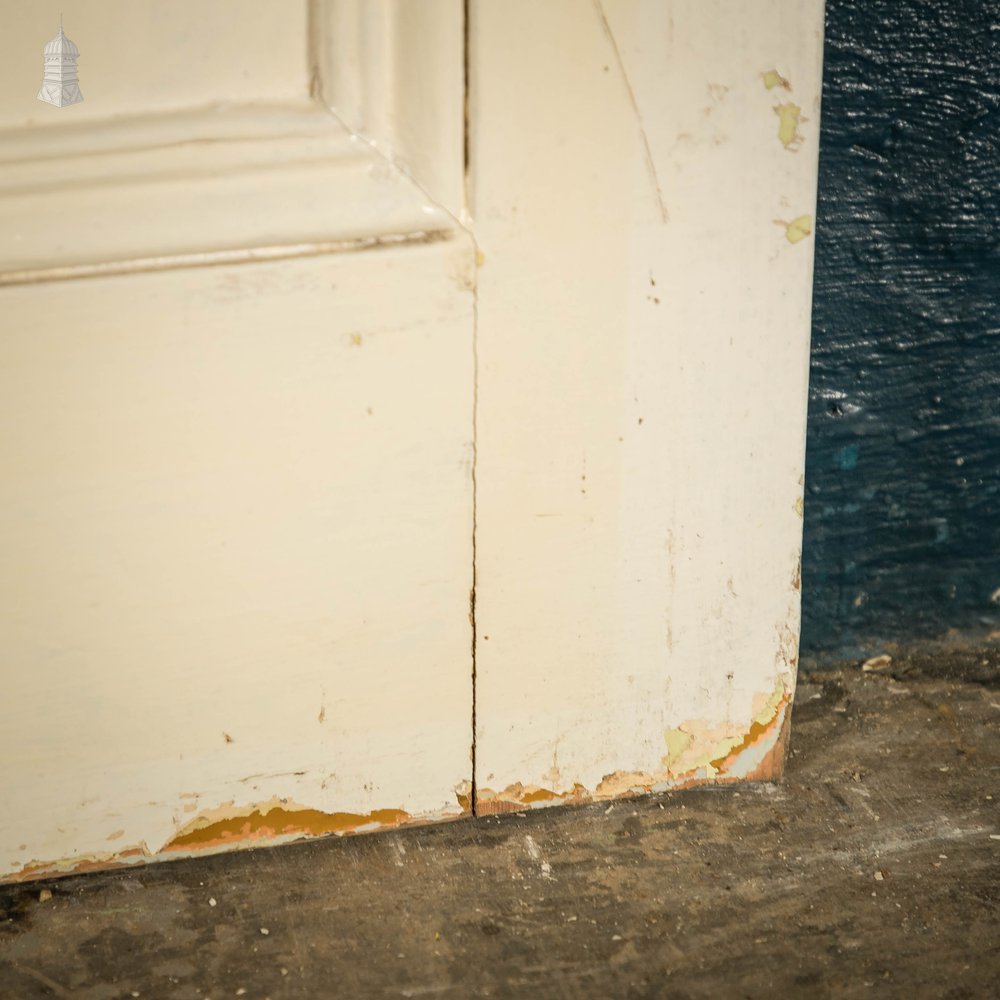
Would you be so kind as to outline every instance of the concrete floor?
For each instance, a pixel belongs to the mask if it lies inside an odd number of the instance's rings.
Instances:
[[[547,810],[341,840],[336,839],[0,889],[0,998],[43,998],[185,1000],[392,997],[672,998],[821,997],[1000,997],[1000,693],[993,668],[970,682],[944,670],[903,669],[895,678],[854,669],[805,674],[799,680],[788,774],[783,784],[691,791],[606,805]]]

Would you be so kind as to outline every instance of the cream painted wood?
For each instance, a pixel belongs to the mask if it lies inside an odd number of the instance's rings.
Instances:
[[[241,0],[170,0],[164,3],[147,0],[0,0],[0,22],[4,26],[0,43],[0,130],[25,127],[62,127],[117,116],[144,116],[191,107],[255,100],[270,103],[299,102],[308,93],[308,5],[306,0],[255,0],[251,5]],[[55,108],[35,100],[42,78],[42,48],[58,31],[62,13],[66,34],[80,49],[79,70],[84,102],[69,108]]]
[[[442,242],[304,259],[16,286],[0,290],[4,320],[0,348],[0,604],[3,610],[3,814],[0,818],[0,871],[9,874],[69,870],[95,862],[175,855],[190,843],[191,821],[231,821],[200,839],[205,847],[248,844],[272,808],[282,808],[270,839],[419,818],[459,814],[455,788],[470,780],[471,690],[468,597],[472,572],[471,429],[472,402],[471,257],[467,237]]]
[[[127,13],[116,0],[90,0],[75,7],[87,112],[42,107],[42,118],[22,94],[27,68],[16,58],[0,64],[0,86],[11,102],[0,117],[0,283],[255,259],[295,257],[450,231],[463,212],[463,9],[460,0],[365,0],[313,0],[290,5],[268,0],[248,16],[245,5],[213,4],[211,16],[186,1],[167,5],[128,4]],[[4,51],[27,52],[46,15],[43,3],[31,11],[10,9]],[[37,93],[42,63],[38,47],[32,94]],[[129,73],[138,81],[130,89],[121,82]],[[148,63],[135,67],[138,52]]]
[[[78,4],[66,28],[80,46],[86,116],[35,120],[9,108],[0,151],[0,602],[2,789],[7,808],[0,824],[0,878],[17,878],[461,815],[471,782],[472,691],[469,601],[473,569],[474,242],[418,184],[419,156],[401,166],[325,108],[319,53],[327,50],[323,4],[257,4],[247,26],[245,5],[129,4]],[[461,10],[391,7],[370,39],[366,71],[410,75],[395,19],[455,47],[438,61],[462,68]],[[441,115],[456,114],[451,130],[393,97],[391,127],[416,141],[426,127],[447,141],[426,144],[428,179],[462,176],[461,74]],[[136,66],[137,50],[148,62],[137,85],[111,101],[107,87]],[[21,19],[3,45],[20,45],[33,31],[35,15]],[[217,30],[219,11],[235,16],[231,30]],[[164,64],[176,79],[162,94]]]
[[[362,247],[381,241],[446,233],[455,227],[450,215],[431,201],[414,182],[318,106],[305,103],[298,107],[247,106],[153,116],[149,121],[107,121],[79,130],[25,130],[0,149],[0,283],[47,280],[73,275],[191,265],[205,262],[324,253],[352,244]]]
[[[102,28],[120,5],[96,0],[75,7],[84,104],[65,109],[0,104],[0,675],[3,679],[0,880],[459,815],[475,778],[480,812],[779,772],[797,655],[798,571],[823,4],[788,0],[471,0],[466,32],[458,0],[329,0],[255,7],[255,18],[212,32],[223,5],[130,5],[122,21],[150,54],[154,37],[169,40],[132,93],[109,97],[117,42]],[[4,37],[15,48],[49,16],[41,3]],[[41,54],[31,75],[8,59],[0,82],[29,74],[33,102]]]
[[[798,579],[817,150],[823,5],[785,0],[550,0],[478,1],[471,22],[471,209],[482,262],[478,285],[477,555],[477,784],[481,811],[780,771],[783,728],[795,673],[799,616]]]
[[[464,0],[314,0],[316,89],[321,99],[354,131],[362,135],[409,176],[440,206],[457,218],[464,214]]]

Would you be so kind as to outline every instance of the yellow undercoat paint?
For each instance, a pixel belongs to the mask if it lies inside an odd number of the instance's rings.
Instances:
[[[798,130],[801,114],[801,109],[799,105],[790,102],[777,105],[774,110],[779,119],[778,136],[779,140],[786,149],[795,149],[802,140]]]
[[[783,77],[777,70],[771,69],[762,74],[762,79],[764,87],[769,90],[780,87],[786,90],[791,90],[791,86],[788,80]]]
[[[785,233],[787,241],[793,245],[803,240],[812,234],[812,215],[801,215],[790,222],[784,223],[785,222],[778,223],[785,227]]]
[[[677,758],[664,757],[662,769],[655,772],[617,771],[604,775],[592,790],[579,783],[563,790],[516,782],[499,791],[488,788],[478,788],[477,811],[481,815],[516,811],[558,804],[582,803],[692,787],[696,785],[744,780],[772,780],[781,775],[787,744],[790,698],[787,679],[779,679],[773,695],[758,698],[760,709],[746,732],[741,733],[730,726],[713,727],[702,721],[688,723],[663,735],[668,744],[685,747]]]
[[[208,811],[184,825],[160,849],[151,849],[145,842],[113,852],[102,852],[71,856],[55,861],[32,861],[4,879],[13,882],[32,881],[62,875],[104,870],[155,861],[172,860],[224,851],[276,845],[331,835],[344,836],[378,831],[404,826],[450,821],[467,814],[468,810],[445,809],[438,813],[414,817],[399,809],[374,810],[366,814],[330,813],[301,806],[284,799],[273,798],[263,803],[240,808],[231,803]],[[116,839],[120,832],[106,839]]]

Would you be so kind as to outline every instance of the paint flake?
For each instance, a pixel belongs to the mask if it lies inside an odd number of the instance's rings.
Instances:
[[[798,217],[790,222],[782,220],[775,220],[775,224],[785,227],[785,236],[789,243],[794,245],[812,234],[812,215],[806,214]],[[801,498],[797,502],[797,510],[801,505]]]
[[[749,730],[734,732],[702,722],[688,723],[663,733],[668,752],[663,759],[664,773],[620,771],[605,775],[592,792],[578,783],[566,792],[518,782],[498,791],[483,787],[477,790],[477,814],[486,815],[517,812],[542,805],[583,803],[686,788],[701,784],[775,780],[782,772],[789,731],[792,682],[791,674],[781,674],[772,692],[759,695],[755,701]],[[782,653],[782,663],[788,658]]]
[[[469,813],[450,810],[415,817],[400,809],[383,809],[364,814],[342,812],[328,813],[291,804],[288,800],[274,799],[264,803],[240,809],[230,804],[202,814],[185,825],[158,851],[151,851],[145,843],[116,852],[87,855],[53,861],[33,861],[16,872],[4,876],[0,881],[21,882],[57,876],[112,869],[148,862],[269,844],[277,844],[326,835],[343,836],[410,825],[447,821]]]
[[[779,87],[788,91],[792,89],[789,81],[785,78],[775,69],[771,69],[762,74],[762,79],[765,89],[770,90]]]
[[[802,143],[802,138],[798,130],[799,124],[802,119],[800,105],[789,102],[776,106],[774,110],[779,119],[778,138],[786,149],[794,151]]]

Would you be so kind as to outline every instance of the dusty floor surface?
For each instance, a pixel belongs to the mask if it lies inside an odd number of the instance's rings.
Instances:
[[[155,866],[0,889],[0,997],[43,998],[186,1000],[391,997],[674,998],[786,997],[1000,998],[1000,690],[990,677],[967,681],[910,669],[899,679],[855,670],[801,676],[787,777],[782,784],[691,791],[638,800],[493,818]]]

